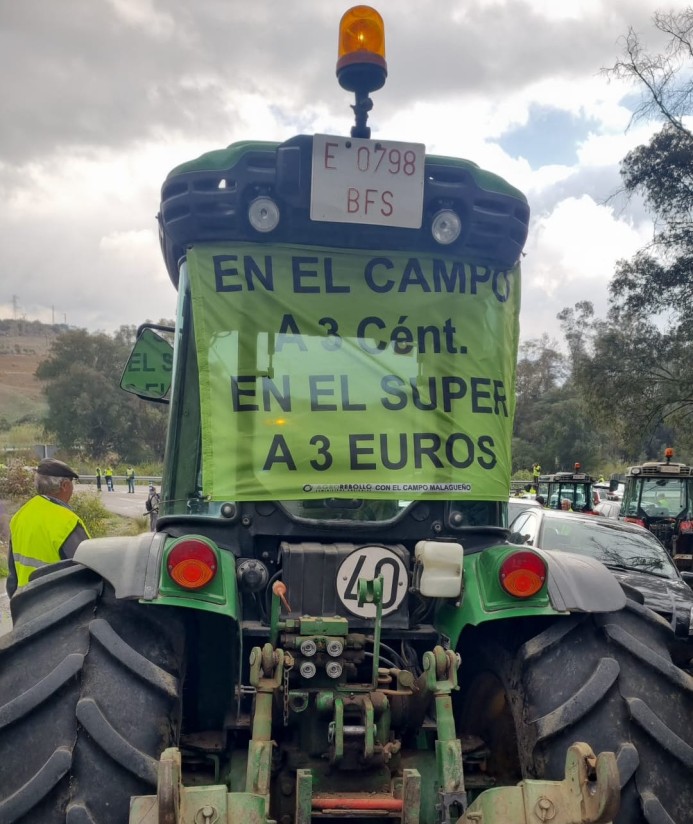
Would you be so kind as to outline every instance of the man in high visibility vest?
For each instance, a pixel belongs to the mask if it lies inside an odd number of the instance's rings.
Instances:
[[[84,523],[69,506],[69,501],[72,496],[74,480],[79,477],[66,463],[53,459],[47,459],[40,462],[35,475],[37,494],[19,509],[10,521],[10,539],[8,559],[9,573],[6,590],[10,597],[27,584],[32,573],[48,565],[72,558],[79,544],[85,539],[90,537]]]

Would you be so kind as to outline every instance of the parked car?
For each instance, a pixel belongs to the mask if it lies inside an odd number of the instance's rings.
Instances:
[[[623,497],[625,486],[624,482],[614,482],[610,483],[607,482],[595,484],[595,487],[598,491],[602,500],[605,499],[612,501],[621,501]]]
[[[621,507],[621,502],[612,500],[603,500],[594,506],[594,511],[599,514],[604,516],[604,517],[616,520],[618,519]]]
[[[510,496],[508,502],[508,521],[511,522],[522,512],[528,509],[541,509],[541,504],[533,498],[527,497],[514,497]]]
[[[693,590],[686,582],[661,543],[652,533],[641,527],[607,518],[534,508],[520,513],[510,524],[511,540],[546,550],[565,551],[594,558],[603,563],[624,586],[641,594],[643,603],[669,621],[679,637],[687,640],[688,658],[681,664],[686,665],[693,651]]]

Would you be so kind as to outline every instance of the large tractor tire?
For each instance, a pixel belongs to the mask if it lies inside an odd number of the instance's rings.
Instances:
[[[513,650],[509,642],[492,644],[490,638],[480,647],[460,705],[460,732],[482,737],[490,751],[489,772],[505,783],[515,783],[520,777],[562,779],[567,749],[575,741],[587,742],[595,752],[612,751],[617,755],[621,784],[621,807],[614,824],[689,824],[693,819],[693,679],[672,663],[667,647],[674,637],[666,622],[650,610],[630,600],[620,612],[562,617]]]
[[[115,599],[112,588],[99,576],[81,566],[68,565],[37,578],[11,600],[14,630],[0,639],[0,823],[5,824],[123,824],[128,821],[130,795],[155,794],[158,757],[164,748],[177,742],[181,710],[181,687],[185,634],[179,615],[170,609]]]

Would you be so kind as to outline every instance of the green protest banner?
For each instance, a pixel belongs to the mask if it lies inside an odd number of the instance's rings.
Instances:
[[[400,499],[423,498],[506,500],[511,470],[510,448],[514,407],[514,372],[518,339],[520,295],[520,269],[500,270],[441,256],[258,244],[200,245],[188,250],[188,264],[199,367],[203,439],[203,488],[215,500],[282,500],[336,497]]]
[[[172,345],[152,329],[146,328],[140,334],[122,375],[120,385],[125,391],[132,392],[144,398],[158,399],[166,397],[170,389],[171,382],[173,355]]]

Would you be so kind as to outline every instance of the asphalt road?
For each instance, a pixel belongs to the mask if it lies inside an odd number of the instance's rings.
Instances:
[[[104,488],[101,494],[104,505],[109,511],[123,516],[135,518],[142,516],[145,512],[145,503],[149,490],[148,485],[136,485],[134,493],[128,493],[126,486],[116,486],[113,492],[109,492]],[[0,636],[10,631],[12,626],[9,608],[9,600],[5,590],[5,579],[0,579]]]
[[[128,493],[125,486],[116,486],[113,492],[108,492],[104,487],[100,496],[105,507],[110,511],[119,515],[134,518],[142,516],[145,512],[145,504],[148,494],[149,489],[148,485],[135,485],[135,493]]]

